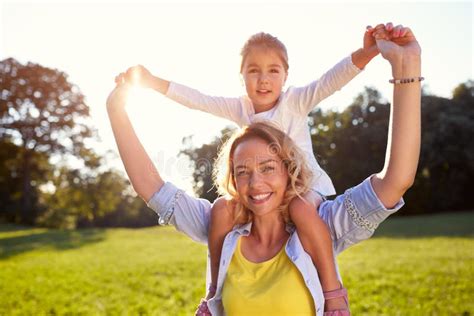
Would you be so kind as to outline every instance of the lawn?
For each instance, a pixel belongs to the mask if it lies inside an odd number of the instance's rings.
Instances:
[[[169,228],[123,229],[91,229],[75,231],[36,229],[10,225],[0,225],[0,315],[191,315],[204,292],[206,248]],[[351,300],[351,309],[354,315],[474,315],[473,261],[474,257],[474,212],[400,218],[391,218],[381,225],[373,238],[347,250],[338,259],[341,272]]]

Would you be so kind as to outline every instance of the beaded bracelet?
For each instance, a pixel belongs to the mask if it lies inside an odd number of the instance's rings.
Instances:
[[[419,82],[424,80],[426,78],[422,77],[413,77],[415,78],[411,78],[395,79],[391,79],[390,78],[389,83],[396,84],[402,84],[415,82]]]

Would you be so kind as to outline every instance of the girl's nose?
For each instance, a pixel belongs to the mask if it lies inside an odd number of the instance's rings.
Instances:
[[[267,74],[263,73],[259,76],[259,78],[260,82],[264,82],[268,81],[269,77]]]

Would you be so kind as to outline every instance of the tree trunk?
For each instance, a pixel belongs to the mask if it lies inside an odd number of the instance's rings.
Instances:
[[[32,204],[32,198],[31,175],[31,155],[30,151],[26,148],[24,148],[25,151],[23,157],[23,192],[21,202],[21,222],[29,224],[33,223],[34,218],[33,214],[34,212]]]

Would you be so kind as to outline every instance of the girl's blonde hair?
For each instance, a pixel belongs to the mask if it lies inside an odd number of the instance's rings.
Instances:
[[[241,51],[241,58],[242,56],[240,72],[242,73],[245,61],[248,55],[253,48],[262,48],[274,50],[278,55],[282,61],[285,71],[288,72],[289,67],[287,50],[284,44],[277,38],[267,33],[261,32],[251,36],[244,45]]]
[[[226,196],[231,199],[233,210],[234,224],[244,224],[253,221],[253,213],[241,203],[237,190],[234,172],[233,157],[235,151],[238,145],[245,141],[253,138],[257,138],[265,141],[268,145],[268,150],[272,153],[277,154],[282,161],[288,173],[288,182],[282,203],[278,209],[281,213],[286,223],[290,222],[288,210],[288,206],[291,200],[297,196],[302,198],[302,195],[308,192],[310,188],[313,174],[307,164],[304,155],[296,145],[286,134],[276,127],[272,126],[269,122],[257,122],[245,127],[238,131],[222,146],[215,164],[213,174],[214,182],[217,187],[219,194]]]

